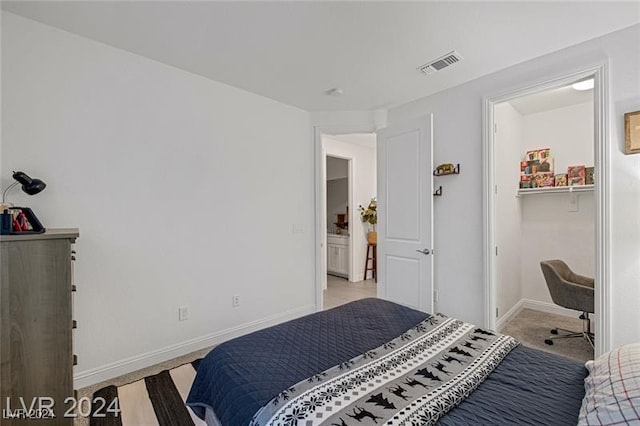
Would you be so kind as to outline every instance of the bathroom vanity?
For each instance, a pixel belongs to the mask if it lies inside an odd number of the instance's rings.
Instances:
[[[349,236],[342,234],[327,234],[327,273],[345,278],[349,278]]]

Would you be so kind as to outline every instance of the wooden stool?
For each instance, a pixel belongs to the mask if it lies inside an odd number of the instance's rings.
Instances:
[[[368,243],[367,246],[367,251],[365,261],[364,279],[367,280],[367,271],[372,271],[372,277],[377,283],[377,255],[376,257],[377,249],[377,244],[372,244]],[[371,262],[371,266],[369,266],[370,260]]]

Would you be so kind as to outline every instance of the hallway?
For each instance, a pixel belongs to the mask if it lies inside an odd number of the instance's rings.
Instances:
[[[369,297],[376,297],[377,291],[377,285],[373,279],[352,283],[345,279],[327,274],[327,289],[323,291],[324,303],[323,305],[325,310],[356,300]]]

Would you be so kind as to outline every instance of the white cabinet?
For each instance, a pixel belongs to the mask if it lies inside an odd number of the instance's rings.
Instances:
[[[342,276],[348,278],[349,274],[349,240],[347,236],[329,235],[327,239],[327,272],[334,275]]]

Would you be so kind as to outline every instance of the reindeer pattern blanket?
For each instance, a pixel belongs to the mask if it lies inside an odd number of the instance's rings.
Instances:
[[[388,343],[300,382],[278,394],[253,417],[251,426],[286,425],[336,425],[341,426],[375,424],[400,425],[432,425],[474,390],[518,343],[515,339],[479,328],[469,323],[439,315],[427,318],[414,327]]]

